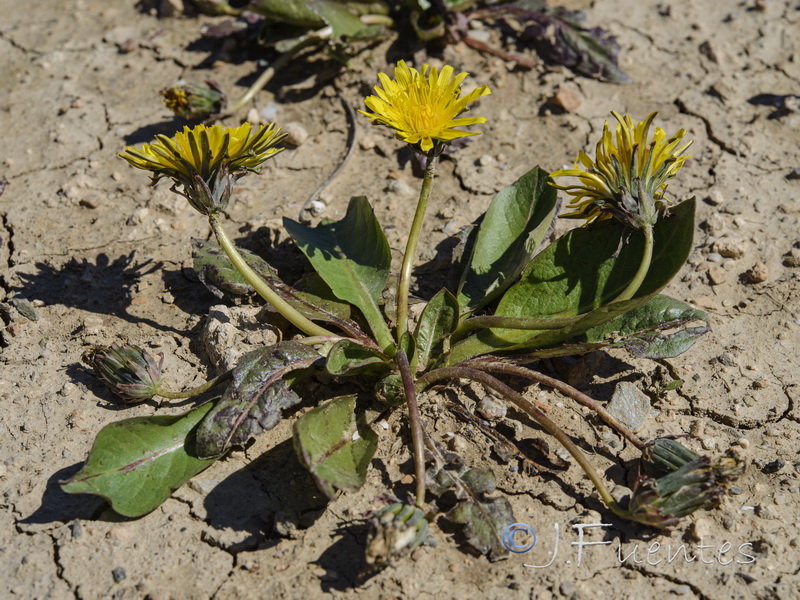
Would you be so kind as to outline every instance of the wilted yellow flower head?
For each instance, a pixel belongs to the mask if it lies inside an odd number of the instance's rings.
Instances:
[[[366,107],[374,112],[359,111],[376,123],[395,129],[396,137],[419,148],[422,152],[429,152],[437,141],[446,144],[457,138],[476,135],[480,132],[467,132],[455,128],[485,122],[485,117],[458,117],[467,110],[467,105],[492,92],[484,84],[461,98],[461,84],[469,73],[460,73],[454,77],[454,68],[445,65],[440,72],[426,63],[419,72],[401,60],[395,68],[395,79],[391,79],[384,73],[378,74],[381,86],[374,87],[377,96],[368,96],[365,100]]]
[[[579,178],[580,184],[555,187],[566,191],[573,198],[568,206],[575,211],[560,216],[568,218],[582,218],[590,221],[615,217],[632,226],[639,227],[654,223],[658,213],[667,211],[665,192],[668,180],[672,179],[690,156],[683,154],[692,142],[680,146],[686,132],[682,128],[668,138],[662,128],[656,127],[651,141],[649,137],[650,127],[657,113],[653,112],[645,120],[634,125],[630,116],[621,117],[618,113],[611,111],[617,121],[615,141],[606,121],[601,139],[596,146],[596,156],[594,162],[584,152],[580,153],[573,169],[563,169],[551,173],[553,177],[567,176]]]
[[[250,122],[234,128],[198,125],[192,128],[186,127],[172,138],[157,134],[155,143],[145,144],[140,148],[129,147],[120,155],[134,167],[153,172],[153,182],[168,176],[176,182],[173,190],[184,195],[198,211],[208,214],[222,210],[227,206],[234,181],[249,171],[255,171],[257,167],[283,149],[275,147],[286,136],[279,134],[273,123],[261,126],[256,132],[252,132]],[[177,184],[182,184],[183,190],[177,190]]]

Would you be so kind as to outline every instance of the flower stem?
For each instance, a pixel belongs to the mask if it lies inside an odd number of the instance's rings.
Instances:
[[[273,290],[264,281],[244,260],[225,232],[220,222],[217,214],[212,214],[207,217],[219,243],[235,267],[260,296],[269,303],[292,324],[309,336],[331,336],[338,337],[336,334],[312,322],[284,300]]]
[[[623,518],[628,518],[628,513],[619,506],[610,493],[603,482],[586,457],[572,440],[551,420],[542,412],[520,394],[499,380],[489,374],[482,371],[464,366],[457,366],[436,369],[425,374],[417,380],[417,386],[420,390],[440,380],[457,379],[462,378],[476,381],[502,395],[510,402],[522,410],[554,437],[565,447],[593,483],[602,499],[613,513]]]
[[[623,292],[611,302],[618,302],[628,300],[634,296],[641,286],[649,270],[652,260],[654,242],[653,229],[651,225],[647,225],[643,227],[643,231],[645,238],[643,253],[639,267],[633,278]]]
[[[396,315],[398,344],[404,334],[408,332],[408,299],[412,267],[417,245],[429,198],[435,173],[436,159],[436,146],[426,156],[426,165],[424,178],[417,206],[406,247],[396,294],[397,311]]]
[[[453,336],[454,341],[460,339],[468,332],[475,329],[490,328],[499,328],[521,330],[554,330],[564,328],[577,322],[586,315],[580,315],[569,317],[537,318],[513,317],[506,317],[490,315],[468,318],[460,324]]]
[[[233,114],[244,107],[254,96],[266,86],[273,77],[277,71],[286,66],[295,55],[303,49],[330,37],[333,32],[329,26],[318,31],[309,34],[301,38],[297,43],[282,54],[266,68],[254,83],[226,114]]]
[[[169,399],[180,399],[191,398],[207,391],[212,388],[229,380],[232,378],[232,369],[222,374],[209,380],[200,386],[187,390],[179,392],[173,392],[159,388],[156,395]]]
[[[416,503],[420,508],[424,505],[426,490],[424,453],[424,437],[417,400],[415,383],[405,350],[399,349],[396,355],[397,363],[401,374],[409,415],[409,423],[411,432],[416,484]]]
[[[554,389],[575,400],[579,403],[592,409],[613,429],[640,450],[647,445],[608,412],[594,399],[566,383],[533,370],[523,367],[489,359],[483,360],[479,359],[462,363],[466,366],[484,371],[497,372],[522,377]]]

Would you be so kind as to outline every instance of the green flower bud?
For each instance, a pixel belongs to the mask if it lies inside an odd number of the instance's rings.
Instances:
[[[716,506],[727,491],[729,484],[741,475],[744,469],[743,464],[731,457],[723,457],[713,461],[707,457],[700,456],[658,479],[642,476],[635,483],[628,509],[633,519],[641,523],[665,529],[670,528],[677,524],[681,518],[699,509]]]
[[[207,81],[205,86],[179,82],[161,91],[166,106],[176,115],[187,120],[204,120],[221,113],[226,103],[226,97],[219,85],[212,81]]]
[[[141,402],[149,399],[160,392],[160,379],[163,360],[163,355],[159,355],[158,361],[148,352],[137,346],[128,344],[120,345],[115,343],[108,347],[96,347],[84,354],[83,360],[93,368],[98,378],[107,386],[110,391],[129,403]]]
[[[657,478],[673,472],[699,457],[699,455],[671,438],[659,438],[650,443],[643,449],[642,465],[646,475]]]
[[[371,528],[368,538],[365,556],[366,563],[372,569],[381,569],[391,564],[396,560],[408,554],[423,543],[427,541],[429,536],[428,522],[423,511],[413,505],[394,503],[383,508],[376,513],[371,522]]]

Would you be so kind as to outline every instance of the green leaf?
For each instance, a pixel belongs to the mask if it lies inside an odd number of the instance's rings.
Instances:
[[[310,411],[294,423],[294,445],[300,461],[311,473],[323,493],[330,498],[334,497],[337,489],[352,491],[359,489],[366,479],[366,471],[377,448],[378,436],[364,423],[355,416],[355,396],[344,396],[330,401]]]
[[[415,336],[417,345],[417,355],[415,359],[417,365],[423,369],[427,366],[432,356],[439,357],[446,351],[444,345],[447,338],[456,328],[459,318],[459,305],[454,295],[445,289],[442,289],[429,301],[423,311],[417,324]]]
[[[282,417],[281,410],[298,404],[301,399],[289,386],[284,377],[294,371],[310,367],[322,357],[309,346],[293,341],[286,341],[245,354],[233,372],[233,379],[222,398],[202,422],[197,433],[197,452],[200,457],[214,457],[222,454],[233,445],[243,445],[258,434],[275,426]]]
[[[315,282],[308,278],[302,283],[307,286],[307,291],[301,292],[286,284],[279,278],[275,269],[260,257],[246,250],[238,249],[246,263],[284,300],[308,319],[330,323],[354,338],[367,343],[371,340],[355,322],[349,319],[349,306],[331,297],[332,293],[323,281]],[[199,278],[209,290],[219,298],[223,298],[226,293],[230,295],[244,295],[255,291],[234,266],[222,248],[215,242],[192,238],[194,268]],[[268,303],[267,308],[272,309]]]
[[[522,350],[547,347],[577,336],[646,302],[662,289],[677,274],[692,249],[695,204],[692,198],[673,208],[671,216],[659,220],[654,227],[654,250],[650,268],[634,299],[611,303],[626,287],[639,266],[644,242],[642,232],[625,229],[613,220],[571,230],[534,257],[519,282],[510,288],[502,298],[495,313],[499,316],[531,318],[557,318],[582,316],[561,328],[541,331],[501,329],[484,330],[454,345],[446,364],[454,364],[468,358],[501,350]]]
[[[387,357],[379,351],[346,339],[338,342],[332,346],[327,355],[326,366],[327,371],[333,376],[352,375],[367,375],[384,376],[390,369]]]
[[[378,305],[378,299],[388,280],[391,258],[389,245],[365,196],[351,199],[345,218],[340,221],[311,228],[284,217],[284,226],[318,273],[338,298],[354,305],[363,313],[382,349],[387,352],[393,345],[391,333]]]
[[[197,424],[213,407],[214,403],[206,403],[182,415],[142,417],[127,419],[109,424],[98,433],[85,465],[70,479],[60,484],[66,493],[88,493],[104,497],[118,514],[129,517],[136,517],[149,513],[160,505],[181,485],[213,463],[215,459],[200,459],[196,451],[195,436]]]
[[[608,341],[608,337],[613,334],[617,339],[625,338],[613,345],[622,345],[638,358],[671,358],[679,355],[689,349],[699,337],[709,331],[709,319],[707,314],[684,303],[664,295],[657,295],[647,302],[612,320],[591,329],[584,334],[584,339],[588,342],[597,342]],[[706,326],[698,327],[687,327],[686,324],[702,320]],[[661,333],[661,330],[675,330],[668,333]]]
[[[459,501],[453,508],[444,515],[445,519],[463,526],[464,532],[468,543],[482,554],[489,556],[490,560],[498,560],[507,556],[508,551],[503,544],[502,535],[505,528],[516,521],[510,503],[504,497],[487,498],[486,495],[496,490],[496,478],[490,470],[479,468],[468,469],[464,467],[453,469],[456,464],[463,464],[463,459],[456,454],[447,453],[443,456],[451,465],[435,465],[425,471],[429,491],[435,496],[441,497],[447,491],[454,488],[455,494]]]
[[[248,10],[265,16],[271,20],[311,29],[318,29],[326,25],[319,14],[312,9],[309,2],[305,0],[251,0],[247,6]]]
[[[226,294],[234,296],[239,296],[253,293],[254,289],[249,285],[241,274],[233,265],[227,255],[217,243],[192,237],[191,241],[194,270],[201,282],[218,298],[224,298]],[[276,277],[276,272],[266,261],[246,250],[238,249],[245,261],[252,268],[262,276]]]
[[[374,37],[383,31],[383,27],[379,25],[366,25],[361,22],[358,15],[348,10],[350,3],[344,3],[327,0],[318,0],[306,3],[310,9],[320,16],[332,30],[332,39]]]
[[[536,166],[514,183],[501,190],[493,199],[480,225],[469,262],[462,276],[458,297],[459,304],[471,312],[485,306],[512,284],[528,264],[546,235],[555,215],[556,205],[556,190],[548,184],[549,174]]]
[[[469,500],[459,502],[447,515],[447,519],[464,526],[464,530],[468,543],[482,554],[487,555],[490,560],[499,560],[508,556],[508,551],[502,543],[502,533],[505,528],[515,522],[511,505],[507,499],[502,497],[477,502]]]

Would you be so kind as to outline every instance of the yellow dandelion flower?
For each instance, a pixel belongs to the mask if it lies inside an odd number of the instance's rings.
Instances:
[[[121,156],[134,167],[153,172],[153,182],[165,177],[171,177],[176,184],[172,189],[186,197],[194,208],[206,215],[214,214],[226,208],[231,194],[234,182],[248,171],[253,171],[266,160],[283,149],[275,146],[286,136],[279,134],[273,123],[262,126],[253,134],[249,123],[245,123],[239,127],[232,128],[198,125],[192,128],[186,127],[172,138],[162,135],[156,136],[157,141],[139,148],[127,147]],[[177,184],[183,185],[179,190]]]
[[[568,218],[582,218],[590,221],[614,217],[634,226],[652,225],[658,213],[667,211],[665,193],[668,181],[674,177],[690,156],[683,154],[692,142],[680,145],[686,133],[682,128],[668,138],[663,128],[656,127],[651,141],[649,135],[651,125],[657,113],[653,112],[645,120],[634,125],[630,116],[621,117],[617,112],[611,111],[617,122],[615,140],[606,121],[602,136],[596,147],[596,154],[594,162],[583,151],[579,155],[573,169],[562,169],[551,173],[553,177],[567,176],[578,178],[579,184],[553,187],[564,190],[572,197],[567,207],[575,211],[560,216]]]
[[[480,132],[468,132],[456,128],[486,122],[485,117],[458,117],[468,109],[467,105],[491,93],[487,85],[482,85],[461,98],[461,84],[468,74],[463,72],[455,76],[453,66],[445,66],[439,71],[425,63],[419,72],[400,60],[395,69],[395,79],[391,79],[384,73],[378,74],[381,86],[373,87],[377,95],[365,97],[365,106],[373,112],[359,111],[376,123],[386,126],[394,130],[397,138],[415,146],[426,153],[432,150],[436,142],[447,144],[458,138],[475,135]]]
[[[252,170],[283,149],[275,147],[285,136],[279,134],[280,129],[274,129],[274,123],[263,125],[251,136],[252,130],[250,122],[235,128],[229,128],[216,125],[209,127],[198,125],[192,128],[186,126],[172,138],[157,134],[155,143],[145,144],[140,148],[127,147],[120,156],[126,160],[134,167],[153,172],[155,179],[170,177],[181,183],[197,174],[206,181],[213,177],[223,164],[233,173]]]

